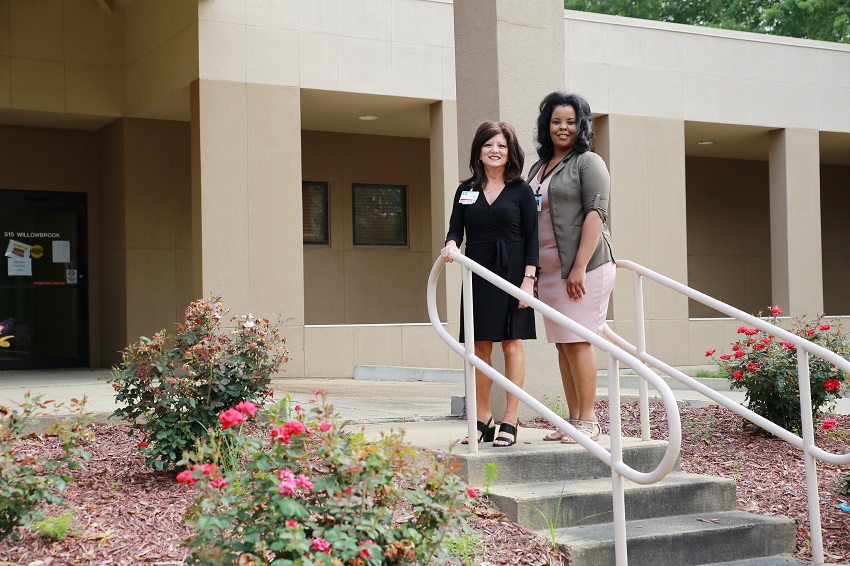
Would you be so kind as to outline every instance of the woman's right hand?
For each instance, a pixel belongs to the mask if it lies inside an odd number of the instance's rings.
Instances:
[[[441,256],[445,263],[453,263],[452,254],[459,251],[455,242],[456,241],[450,240],[447,244],[441,251]]]

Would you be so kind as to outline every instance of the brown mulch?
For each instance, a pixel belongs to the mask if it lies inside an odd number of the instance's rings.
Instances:
[[[192,534],[180,521],[195,493],[174,481],[172,476],[148,470],[135,447],[139,437],[128,438],[126,426],[95,424],[96,441],[86,448],[93,456],[85,471],[73,471],[74,479],[63,496],[68,507],[74,509],[79,536],[55,543],[30,530],[22,530],[21,540],[0,542],[0,561],[33,566],[71,564],[92,566],[142,564],[166,566],[180,564],[188,552],[177,543]],[[705,408],[681,407],[683,438],[681,461],[683,471],[721,476],[737,480],[739,510],[792,517],[798,523],[797,558],[810,560],[803,457],[799,451],[774,438],[751,433],[742,428],[741,419],[725,409],[715,406]],[[510,521],[483,496],[475,504],[469,524],[481,542],[480,556],[484,563],[494,566],[522,565],[557,566],[568,564],[564,556],[551,553],[546,540]],[[836,493],[837,482],[850,471],[850,467],[818,463],[825,548],[828,562],[850,561],[850,514],[836,508],[840,503],[850,503],[850,497]],[[838,454],[850,450],[846,435],[841,439],[841,431],[850,431],[850,415],[833,415],[838,422],[832,434],[818,433],[818,447]],[[639,436],[639,420],[636,403],[622,405],[624,435]],[[666,438],[666,423],[663,405],[651,404],[652,438]],[[46,455],[56,451],[56,438],[36,437],[30,441],[30,449]],[[607,401],[597,404],[602,421],[607,413]],[[64,509],[51,507],[46,510],[48,514],[58,514]]]

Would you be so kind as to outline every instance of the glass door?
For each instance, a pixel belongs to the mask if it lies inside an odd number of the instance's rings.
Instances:
[[[86,195],[81,193],[0,190],[0,249],[4,255],[0,264],[0,369],[28,369],[84,366],[88,364],[87,276],[86,249]]]

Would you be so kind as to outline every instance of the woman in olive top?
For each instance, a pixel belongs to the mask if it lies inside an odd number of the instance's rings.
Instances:
[[[537,292],[541,300],[596,334],[601,334],[604,327],[610,294],[614,284],[615,266],[607,223],[610,182],[608,170],[602,159],[590,150],[593,131],[593,118],[587,101],[576,93],[552,92],[541,102],[536,139],[540,160],[531,167],[528,179],[538,201],[538,219],[540,268]],[[556,345],[570,423],[591,439],[597,440],[601,433],[594,407],[596,388],[596,355],[592,345],[576,334],[545,318],[545,328],[548,341]],[[544,438],[569,443],[575,441],[558,430]]]

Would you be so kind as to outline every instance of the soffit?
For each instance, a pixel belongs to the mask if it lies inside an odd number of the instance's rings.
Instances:
[[[686,156],[769,161],[769,133],[773,128],[698,122],[685,122],[685,152]],[[820,132],[820,160],[822,164],[850,165],[850,133]],[[698,144],[700,141],[714,141],[709,145]]]
[[[301,89],[301,130],[425,138],[430,138],[430,105],[434,100],[305,89]],[[378,116],[377,120],[368,121],[360,120],[359,116]]]

